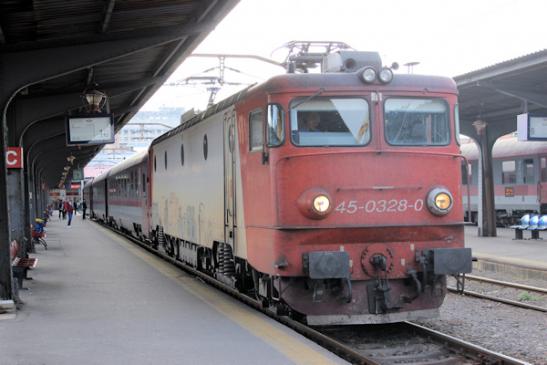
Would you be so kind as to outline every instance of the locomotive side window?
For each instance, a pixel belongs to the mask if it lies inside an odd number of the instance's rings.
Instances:
[[[300,146],[361,146],[367,144],[370,140],[370,115],[368,102],[360,98],[348,98],[318,97],[311,99],[304,97],[292,101],[290,114],[291,122],[291,139],[294,144]]]
[[[516,178],[516,171],[515,162],[514,160],[512,161],[502,161],[502,184],[515,184],[517,179]]]
[[[281,145],[284,141],[284,117],[283,110],[280,105],[274,104],[269,104],[268,107],[268,146],[277,146]]]
[[[457,103],[454,108],[454,112],[455,130],[455,135],[456,141],[458,145],[461,145],[460,134],[460,127],[459,110],[459,106]]]
[[[384,113],[385,133],[387,142],[392,145],[411,146],[440,146],[449,144],[450,133],[448,108],[447,103],[440,99],[421,99],[399,98],[391,98],[386,100],[384,107]]]
[[[264,119],[262,110],[255,110],[250,113],[249,120],[249,147],[251,151],[255,151],[262,150],[263,146],[263,129]]]

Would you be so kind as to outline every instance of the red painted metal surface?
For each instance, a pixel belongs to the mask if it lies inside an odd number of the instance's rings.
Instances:
[[[412,226],[404,227],[396,226],[376,226],[364,228],[329,228],[295,229],[247,228],[248,252],[249,262],[259,271],[282,276],[303,276],[302,263],[302,254],[312,251],[338,251],[342,249],[349,253],[352,263],[352,268],[351,272],[353,280],[369,280],[376,277],[361,264],[364,255],[370,257],[375,253],[384,254],[388,259],[388,266],[394,265],[387,273],[388,278],[403,278],[407,276],[406,271],[411,268],[418,269],[416,261],[416,253],[426,249],[442,247],[463,247],[463,226],[459,225],[449,226]],[[276,269],[273,264],[283,257],[288,261],[288,267],[281,269]]]
[[[262,151],[248,152],[248,113],[264,104],[264,99],[282,106],[285,111],[285,131],[290,131],[289,106],[292,99],[302,95],[312,95],[318,88],[303,89],[301,84],[277,78],[271,88],[258,89],[252,99],[237,106],[247,245],[247,260],[257,271],[282,278],[280,291],[282,299],[293,309],[307,315],[356,315],[370,313],[369,291],[380,275],[371,262],[373,255],[385,256],[387,269],[382,276],[389,280],[391,300],[398,301],[402,298],[415,298],[399,302],[397,311],[402,312],[437,308],[441,305],[446,291],[445,284],[437,282],[435,289],[416,296],[416,288],[408,283],[409,271],[424,271],[417,260],[423,251],[438,248],[464,248],[463,215],[459,149],[454,137],[453,107],[456,102],[456,91],[448,87],[433,93],[411,91],[411,87],[394,91],[377,86],[372,90],[362,84],[338,85],[335,92],[324,92],[322,96],[330,95],[359,96],[368,99],[371,110],[371,140],[366,146],[352,147],[298,147],[291,143],[290,133],[286,133],[284,146],[267,149],[268,162],[264,164]],[[375,103],[370,95],[372,91],[396,96],[444,98],[450,106],[451,141],[447,146],[424,147],[389,146],[384,135],[383,107],[381,102]],[[344,251],[349,254],[352,286],[352,301],[344,302],[344,284],[334,290],[326,290],[320,302],[314,299],[315,292],[310,286],[303,265],[304,254],[315,251]],[[437,187],[447,188],[453,196],[453,209],[445,216],[433,215],[427,207],[428,192]],[[330,212],[319,220],[301,205],[312,202],[314,191],[327,193],[331,200]],[[322,85],[328,90],[328,82]]]
[[[268,149],[269,159],[267,164],[262,164],[262,151],[248,152],[248,112],[263,105],[267,96],[270,103],[279,103],[287,112],[290,101],[303,93],[314,94],[312,90],[286,88],[283,93],[267,95],[258,90],[252,99],[239,104],[237,109],[247,235],[248,261],[259,271],[282,276],[302,276],[302,254],[311,251],[336,251],[343,249],[349,253],[353,264],[352,280],[370,279],[360,266],[361,256],[367,248],[383,246],[379,251],[391,253],[396,269],[389,273],[389,277],[404,277],[407,269],[415,266],[415,251],[438,247],[463,247],[463,219],[459,149],[453,137],[455,133],[451,114],[451,142],[448,146],[425,147],[389,146],[384,137],[381,104],[370,102],[373,113],[371,143],[362,147],[298,147],[293,145],[288,134],[282,147]],[[303,213],[298,201],[310,189],[320,189],[326,191],[332,199],[333,210],[324,219],[313,219]],[[430,213],[426,205],[428,191],[439,186],[447,188],[454,196],[454,207],[448,215],[440,217]],[[353,89],[338,90],[331,95],[356,95],[369,98],[371,90],[357,83]],[[451,111],[456,100],[455,89],[450,93],[425,95],[445,98],[451,106]],[[282,258],[288,259],[289,266],[283,270],[275,268],[275,263]],[[397,96],[425,96],[424,93],[398,92]],[[282,79],[275,79],[276,88],[283,89]],[[285,130],[290,130],[289,118],[286,113]]]

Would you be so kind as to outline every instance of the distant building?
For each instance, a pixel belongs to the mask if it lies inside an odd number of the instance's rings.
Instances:
[[[141,111],[134,116],[129,123],[122,128],[115,136],[115,143],[106,145],[84,169],[84,175],[87,177],[95,177],[108,170],[113,166],[131,156],[135,153],[146,149],[154,139],[177,126],[180,122],[180,117],[184,112],[184,108],[175,108],[161,107],[160,109],[151,111]]]

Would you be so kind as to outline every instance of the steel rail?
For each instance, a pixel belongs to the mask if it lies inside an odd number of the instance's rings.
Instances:
[[[465,295],[482,299],[485,299],[506,304],[527,309],[543,312],[547,312],[547,308],[542,307],[520,302],[502,298],[492,296],[468,290],[460,291],[453,287],[446,287],[449,292]]]
[[[540,293],[547,294],[547,289],[538,287],[531,286],[515,283],[503,281],[472,275],[467,275],[466,273],[465,278],[467,280],[471,280],[483,282],[509,287],[530,291],[538,292]]]
[[[510,365],[532,365],[529,363],[495,352],[474,344],[423,326],[410,322],[405,322],[406,325],[415,330],[425,335],[442,342],[448,343],[452,348],[456,348],[460,350],[462,354],[469,355],[474,357],[478,354],[485,356],[481,358],[483,364],[493,362],[497,364]]]
[[[285,325],[353,364],[372,365],[378,365],[382,364],[373,358],[365,356],[352,348],[321,332],[286,316],[279,316],[273,311],[264,307],[256,300],[220,282],[214,278],[186,264],[155,249],[136,238],[92,219],[101,226],[123,237],[160,258],[193,275],[207,283],[240,300],[249,306],[263,313],[269,317]],[[432,338],[437,342],[446,343],[455,348],[450,350],[459,354],[464,354],[481,364],[495,363],[501,365],[532,365],[530,364],[489,350],[431,329],[409,322],[405,322],[406,325]]]

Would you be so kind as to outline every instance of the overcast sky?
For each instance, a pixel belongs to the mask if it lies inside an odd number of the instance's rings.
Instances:
[[[444,1],[440,0],[385,0],[381,1],[351,0],[241,0],[199,47],[195,52],[204,53],[234,53],[253,54],[280,60],[285,56],[281,51],[271,54],[274,49],[291,40],[332,40],[345,42],[357,50],[376,51],[381,54],[384,64],[388,65],[395,61],[402,65],[408,62],[420,62],[413,73],[455,76],[510,59],[547,48],[547,0],[499,0],[495,1],[479,0]],[[209,95],[204,86],[162,87],[143,109],[154,109],[162,105],[204,109]],[[248,76],[228,71],[226,80],[245,83],[260,82],[283,70],[240,60],[228,60],[226,65],[247,72]],[[180,80],[216,65],[216,61],[190,58],[171,76],[170,81]],[[218,95],[217,101],[236,90],[228,88]],[[398,72],[408,72],[403,66]]]

